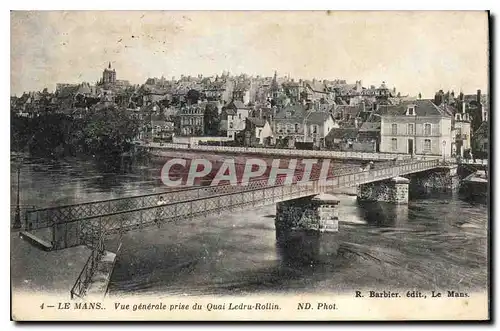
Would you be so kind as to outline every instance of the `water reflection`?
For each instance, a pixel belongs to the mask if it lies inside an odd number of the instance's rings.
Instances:
[[[294,266],[318,264],[324,263],[328,264],[332,264],[336,258],[339,245],[338,235],[335,233],[320,233],[316,231],[302,230],[296,230],[292,231],[289,231],[283,236],[276,239],[276,246],[282,262],[285,266]]]
[[[385,202],[358,201],[361,217],[365,220],[368,225],[380,227],[405,227],[408,220],[409,209],[408,205],[398,205]]]

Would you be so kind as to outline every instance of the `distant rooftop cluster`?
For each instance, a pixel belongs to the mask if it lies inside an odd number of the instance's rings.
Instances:
[[[111,108],[127,112],[140,119],[144,127],[140,139],[164,138],[174,136],[223,136],[233,141],[253,141],[246,144],[282,144],[291,148],[297,143],[310,143],[319,148],[327,146],[329,141],[339,144],[351,142],[351,148],[375,150],[388,146],[381,143],[383,135],[382,118],[401,118],[401,125],[409,120],[408,113],[422,121],[429,117],[451,119],[450,128],[459,128],[468,138],[467,143],[456,143],[455,149],[470,148],[470,134],[488,120],[489,108],[488,98],[478,90],[476,94],[466,95],[461,93],[437,91],[434,100],[425,100],[418,96],[403,95],[383,81],[377,86],[363,86],[361,79],[349,84],[346,80],[295,79],[289,76],[279,76],[276,71],[269,76],[232,75],[228,72],[208,77],[202,75],[165,78],[150,77],[143,84],[134,85],[125,80],[118,80],[116,71],[110,64],[103,70],[102,77],[95,83],[65,84],[60,82],[53,93],[46,91],[24,93],[21,97],[11,97],[11,110],[28,118],[49,112],[59,112],[74,116],[84,116],[88,112]],[[449,147],[454,139],[449,138]],[[438,142],[430,141],[432,146]],[[456,135],[450,131],[448,135]]]

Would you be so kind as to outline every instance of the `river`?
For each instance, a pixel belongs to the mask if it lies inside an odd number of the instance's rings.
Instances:
[[[376,288],[382,289],[459,290],[486,290],[488,278],[487,237],[488,231],[488,208],[485,203],[466,200],[456,193],[430,193],[419,197],[410,196],[409,206],[397,206],[384,203],[366,203],[361,206],[353,195],[337,194],[340,200],[339,210],[340,230],[338,237],[340,248],[337,256],[321,263],[307,264],[291,263],[276,245],[274,225],[275,206],[260,207],[255,210],[228,214],[195,221],[187,221],[127,233],[121,239],[122,245],[109,286],[109,296],[136,294],[176,295],[233,294],[281,292],[302,292],[347,291]],[[99,169],[93,160],[70,159],[57,161],[35,158],[25,158],[21,166],[20,187],[20,205],[43,207],[164,191],[160,179],[161,162],[148,162],[136,165],[127,172],[107,172]],[[11,205],[15,204],[17,185],[16,164],[11,161]]]

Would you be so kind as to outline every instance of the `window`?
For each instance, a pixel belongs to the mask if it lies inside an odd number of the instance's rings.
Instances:
[[[241,119],[241,113],[238,113],[238,118]]]
[[[392,135],[397,135],[397,124],[393,124],[391,125]]]
[[[233,126],[233,122],[230,122],[229,124],[229,128],[231,128],[232,130]]]
[[[456,133],[459,137],[461,134],[461,128],[456,128]]]
[[[407,114],[413,116],[415,113],[415,108],[413,107],[408,107],[407,112]]]
[[[298,133],[299,131],[299,124],[295,124],[295,132]]]
[[[431,140],[429,139],[425,139],[424,142],[424,147],[423,149],[425,153],[427,153],[431,152]]]
[[[397,151],[397,138],[392,138],[391,141],[391,147],[392,151]]]
[[[408,123],[408,127],[407,134],[410,135],[414,135],[414,124],[410,123],[409,125]]]
[[[258,137],[262,136],[261,135],[262,129],[258,129],[257,136]]]
[[[317,133],[318,129],[317,131],[318,127],[319,126],[315,125],[313,127],[313,133],[316,134],[317,134]]]
[[[424,135],[431,135],[431,124],[427,123],[425,124],[424,125]]]

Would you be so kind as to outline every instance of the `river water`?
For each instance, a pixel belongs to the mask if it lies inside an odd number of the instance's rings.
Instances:
[[[122,244],[109,287],[109,296],[139,294],[173,295],[240,294],[246,293],[350,291],[364,289],[477,290],[486,290],[488,278],[487,238],[488,230],[488,207],[484,201],[470,201],[455,193],[429,193],[424,196],[410,196],[409,206],[399,206],[383,203],[358,203],[355,196],[336,193],[340,200],[339,210],[340,230],[337,236],[340,246],[337,256],[320,263],[303,264],[291,262],[276,244],[274,224],[275,205],[193,221],[187,221],[127,233],[120,239]],[[160,179],[161,162],[148,162],[136,165],[126,172],[107,172],[100,169],[93,160],[70,159],[53,161],[44,159],[25,158],[21,167],[20,186],[20,200],[22,206],[44,207],[164,191]],[[11,205],[15,204],[17,188],[17,177],[13,160],[11,170]],[[116,245],[117,238],[110,238],[110,244]]]

